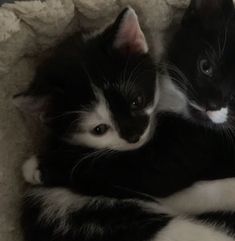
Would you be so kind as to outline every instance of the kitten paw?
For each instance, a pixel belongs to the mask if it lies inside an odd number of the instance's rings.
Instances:
[[[42,184],[41,177],[41,173],[39,169],[38,162],[38,160],[36,156],[31,156],[23,165],[22,170],[23,176],[26,182],[31,183],[29,184],[37,185]]]

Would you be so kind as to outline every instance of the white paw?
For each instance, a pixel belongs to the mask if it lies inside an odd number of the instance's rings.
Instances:
[[[27,182],[34,185],[42,184],[41,179],[41,173],[38,166],[38,160],[36,156],[31,156],[23,165],[22,170],[23,176],[26,182]]]

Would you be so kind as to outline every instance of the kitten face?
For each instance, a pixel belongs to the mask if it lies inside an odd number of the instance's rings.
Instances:
[[[197,122],[205,124],[226,124],[230,122],[233,111],[233,107],[234,103],[233,99],[235,92],[235,18],[233,2],[230,0],[218,0],[214,1],[210,0],[201,1],[197,0],[192,0],[191,4],[184,17],[182,25],[176,35],[169,52],[169,61],[176,67],[169,67],[169,71],[173,81],[184,94],[187,100],[188,112],[191,118]]]
[[[120,87],[113,86],[108,88],[106,93],[96,88],[95,93],[96,100],[92,106],[80,114],[80,120],[77,124],[77,127],[72,134],[71,143],[83,145],[99,149],[107,148],[113,150],[130,150],[138,148],[144,144],[149,138],[153,123],[153,116],[154,112],[148,113],[149,108],[155,105],[153,102],[146,102],[146,107],[145,105],[137,111],[133,110],[133,103],[129,99],[129,95],[123,95],[120,91]],[[142,95],[145,96],[145,95],[142,91]],[[148,96],[147,91],[146,94]]]
[[[89,40],[82,41],[75,36],[65,42],[56,50],[55,55],[50,58],[39,70],[32,85],[27,93],[22,96],[17,98],[24,106],[40,108],[46,105],[45,117],[49,124],[52,130],[73,144],[85,146],[98,149],[127,150],[138,148],[144,144],[150,137],[154,123],[154,111],[159,99],[157,88],[156,73],[153,61],[148,53],[148,47],[143,33],[139,26],[138,19],[133,9],[129,8],[122,12],[114,24],[107,29],[101,34]]]

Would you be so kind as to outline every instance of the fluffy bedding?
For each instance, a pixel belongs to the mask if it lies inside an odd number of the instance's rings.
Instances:
[[[40,123],[33,117],[25,116],[16,109],[12,102],[12,96],[24,89],[24,88],[33,77],[35,68],[40,60],[41,56],[67,35],[75,31],[81,31],[87,33],[97,30],[108,24],[125,6],[130,5],[135,8],[140,18],[141,23],[148,36],[150,43],[155,42],[158,47],[153,50],[156,56],[160,56],[163,50],[160,43],[164,43],[164,37],[170,28],[179,18],[183,9],[187,6],[189,0],[74,0],[48,0],[44,1],[20,1],[12,3],[6,3],[0,6],[0,241],[22,241],[19,224],[20,202],[24,187],[24,183],[21,174],[21,167],[23,160],[36,150],[40,139]]]

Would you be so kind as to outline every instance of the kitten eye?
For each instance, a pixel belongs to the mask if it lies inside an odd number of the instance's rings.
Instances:
[[[132,100],[131,104],[131,108],[132,110],[136,110],[142,108],[144,104],[144,98],[142,96],[138,96],[133,100]]]
[[[109,130],[109,126],[105,124],[101,124],[97,126],[90,132],[94,135],[99,136],[100,136],[104,135]]]
[[[206,75],[210,77],[213,75],[213,68],[210,62],[208,61],[210,60],[205,59],[201,59],[199,63],[201,72]]]

